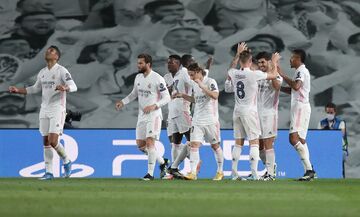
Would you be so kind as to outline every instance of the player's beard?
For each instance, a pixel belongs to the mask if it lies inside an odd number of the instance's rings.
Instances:
[[[140,73],[144,74],[146,72],[146,68],[139,68],[138,71],[138,73]]]

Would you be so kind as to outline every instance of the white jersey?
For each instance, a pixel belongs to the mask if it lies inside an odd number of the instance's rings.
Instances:
[[[291,89],[291,103],[292,105],[297,104],[307,104],[309,103],[310,83],[310,74],[308,70],[305,66],[304,64],[297,68],[293,78],[293,80],[297,81],[298,80],[302,81],[302,85],[298,91],[296,91],[293,89]]]
[[[218,100],[213,100],[210,96],[206,95],[196,82],[193,81],[192,84],[193,92],[195,100],[195,105],[193,118],[192,123],[192,125],[209,125],[218,123],[219,119],[218,110]],[[219,92],[218,87],[216,81],[213,79],[208,77],[204,77],[202,83],[207,86],[209,90]]]
[[[192,81],[189,76],[186,68],[182,68],[177,72],[173,78],[172,91],[172,95],[178,93],[182,93],[187,95],[191,95],[192,91],[192,84],[191,86]],[[182,98],[175,98],[170,101],[168,105],[169,107],[169,119],[172,119],[177,117],[185,113],[190,114],[190,102],[187,101]],[[171,73],[167,73],[170,74],[172,77]]]
[[[258,97],[257,95],[258,101],[257,99],[258,105],[258,111],[259,115],[261,115],[276,114],[278,109],[279,99],[279,95],[280,91],[275,89],[274,90],[273,83],[272,85],[273,80],[262,80],[258,81]],[[281,76],[277,76],[276,81],[280,81],[280,85],[282,83],[283,79]]]
[[[261,80],[265,80],[267,78],[267,74],[261,71],[257,70],[254,71],[249,68],[245,68],[240,70],[234,69],[229,69],[228,75],[231,79],[231,83],[232,83],[235,94],[234,93],[235,98],[235,102],[234,115],[236,116],[245,114],[251,111],[257,111],[257,99],[258,85],[257,81]]]
[[[151,121],[154,117],[158,116],[162,118],[162,112],[160,107],[166,104],[170,101],[170,96],[167,88],[165,82],[164,78],[154,71],[151,71],[145,78],[143,73],[139,73],[136,77],[134,82],[134,86],[132,92],[126,97],[122,100],[125,105],[132,101],[138,98],[139,105],[139,109],[138,122],[145,121]],[[143,109],[147,106],[153,105],[156,104],[159,109],[153,111],[148,114],[144,114]]]
[[[50,70],[46,67],[41,69],[37,77],[36,83],[33,86],[25,88],[28,94],[36,93],[42,91],[42,99],[41,110],[46,112],[61,111],[66,111],[66,91],[61,91],[55,90],[57,85],[67,85],[69,88],[69,92],[73,92],[77,90],[77,87],[72,78],[70,74],[66,68],[56,63]]]

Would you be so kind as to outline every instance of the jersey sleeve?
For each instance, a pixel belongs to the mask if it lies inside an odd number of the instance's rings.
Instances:
[[[72,78],[72,77],[68,70],[64,68],[62,68],[61,71],[61,78],[64,83],[69,87],[69,92],[73,92],[77,91],[77,87],[73,79]]]
[[[140,74],[138,74],[135,79],[133,87],[133,89],[130,94],[123,99],[122,100],[122,101],[124,104],[125,105],[136,99],[138,96],[137,84],[138,82],[138,75]]]
[[[216,81],[213,79],[211,79],[209,83],[209,86],[208,87],[210,91],[220,92],[219,91],[218,86]]]
[[[254,77],[255,75],[255,80],[257,81],[261,80],[265,80],[267,77],[267,73],[263,72],[259,70],[255,70],[253,73]]]
[[[297,81],[299,80],[303,82],[304,82],[305,76],[305,74],[303,70],[298,70],[300,71],[297,71],[295,75],[295,79],[293,80]]]
[[[165,81],[163,77],[159,76],[159,80],[157,85],[157,89],[160,93],[160,97],[161,96],[159,101],[155,103],[159,108],[167,104],[171,100],[169,92],[166,86],[166,85]]]
[[[37,77],[37,79],[34,85],[26,88],[27,95],[28,94],[34,94],[40,92],[42,89],[40,78],[39,74]]]

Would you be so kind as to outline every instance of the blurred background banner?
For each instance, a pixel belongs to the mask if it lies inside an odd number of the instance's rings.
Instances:
[[[81,130],[67,130],[61,137],[61,141],[73,163],[73,177],[79,177],[136,178],[142,177],[146,173],[147,163],[147,157],[136,149],[135,130],[115,129],[106,130],[85,129]],[[0,133],[0,177],[41,177],[44,172],[44,167],[41,137],[37,130],[29,129],[2,129]],[[342,139],[340,131],[328,131],[310,130],[308,142],[312,161],[319,178],[342,178]],[[280,130],[275,145],[277,169],[277,178],[299,178],[304,172],[299,157],[288,142],[288,130]],[[213,153],[208,143],[200,148],[200,154],[202,165],[199,176],[201,178],[212,178],[216,172],[216,164]],[[230,176],[231,170],[231,151],[234,143],[232,130],[222,130],[221,134],[224,153],[224,172],[226,176]],[[250,174],[248,142],[246,143],[239,162],[239,173],[242,177]],[[170,159],[169,146],[165,129],[161,134],[161,140],[156,143],[156,149],[166,157]],[[54,153],[54,176],[58,177],[62,173],[60,159]],[[180,168],[185,172],[190,170],[189,160],[187,158]],[[266,171],[260,160],[259,165],[260,175]],[[158,177],[159,171],[157,166],[154,176]]]

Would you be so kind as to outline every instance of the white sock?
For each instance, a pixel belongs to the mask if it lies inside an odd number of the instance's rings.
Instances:
[[[255,179],[258,179],[257,169],[258,169],[259,152],[259,145],[255,144],[256,145],[250,145],[250,151],[249,155],[250,159],[250,166],[252,174]]]
[[[261,150],[259,150],[259,155],[261,160],[264,165],[266,165],[266,149],[265,148]]]
[[[197,174],[197,166],[200,159],[199,150],[199,148],[191,148],[190,153],[190,159],[191,173],[193,174]]]
[[[307,156],[307,154],[305,146],[299,141],[294,147],[298,153],[300,157],[304,167],[305,172],[307,170],[312,170],[311,161],[310,163],[309,156]]]
[[[236,145],[233,147],[232,154],[232,175],[234,176],[238,176],[238,161],[239,161],[242,149],[242,146],[234,144]]]
[[[186,158],[188,154],[188,147],[190,146],[186,145],[184,145],[180,146],[181,149],[177,157],[173,162],[171,166],[171,168],[176,169],[174,168],[178,168],[179,164],[184,161],[185,157]]]
[[[185,145],[187,146],[186,152],[187,150],[187,156],[186,156],[189,160],[190,158],[190,154],[191,148],[190,144]]]
[[[159,155],[158,154],[157,152],[156,156],[156,160],[159,164],[163,164],[165,162],[163,157]],[[142,152],[146,155],[148,155],[148,151],[146,146],[144,149],[139,148],[140,151]]]
[[[305,152],[308,159],[310,160],[310,156],[308,147],[307,143],[303,144],[304,146]]]
[[[57,152],[58,154],[62,159],[65,165],[66,164],[70,162],[70,159],[68,158],[64,148],[59,142],[55,148],[54,148]]]
[[[174,143],[171,143],[171,161],[174,162],[177,156],[175,145]]]
[[[44,146],[44,155],[45,169],[47,173],[49,173],[53,174],[53,151],[51,146]]]
[[[274,176],[275,176],[274,166],[275,164],[275,156],[274,149],[268,149],[270,150],[266,150],[266,168],[269,175]]]
[[[222,148],[220,147],[217,148],[219,149],[213,150],[214,152],[215,157],[217,164],[217,172],[223,172],[223,164],[224,160]]]
[[[147,149],[148,153],[148,173],[152,176],[154,176],[154,171],[156,162],[157,154],[155,147],[151,147],[153,148]]]
[[[179,154],[180,154],[181,150],[181,144],[176,144],[172,143],[172,147],[171,152],[172,162],[174,162]]]

